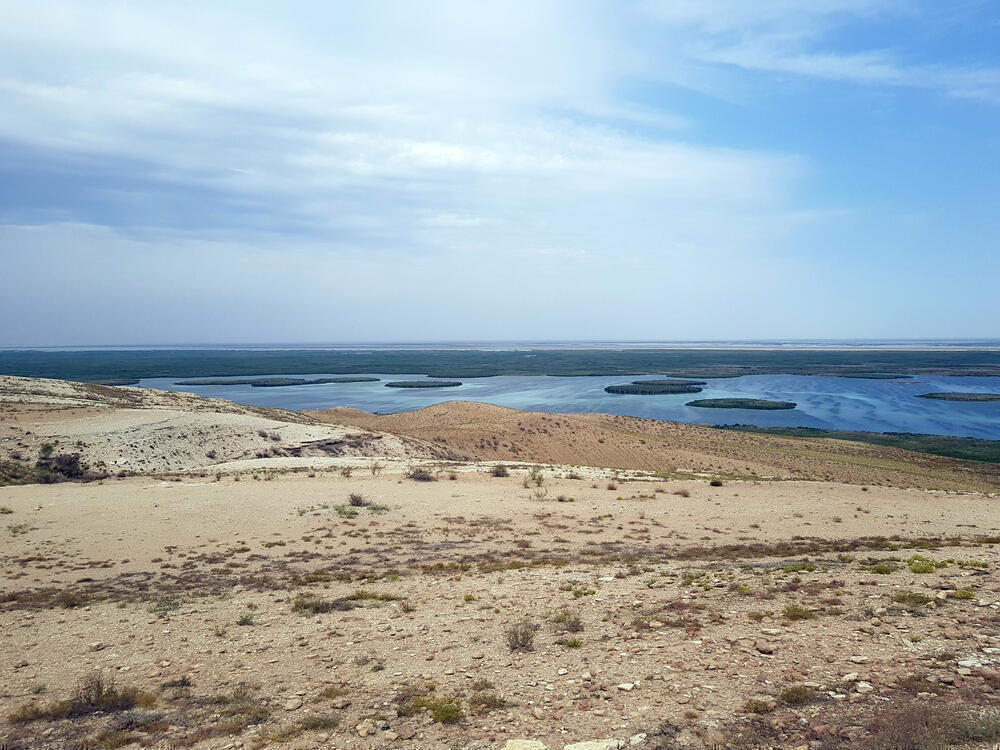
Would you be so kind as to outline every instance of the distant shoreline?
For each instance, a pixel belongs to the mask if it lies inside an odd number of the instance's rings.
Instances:
[[[953,339],[929,340],[845,340],[792,340],[781,342],[771,340],[721,341],[552,341],[413,342],[365,342],[318,344],[301,343],[295,344],[210,344],[55,346],[0,346],[0,352],[55,352],[230,351],[501,351],[602,351],[631,350],[702,351],[726,351],[879,352],[1000,352],[1000,340],[988,339],[971,340]]]

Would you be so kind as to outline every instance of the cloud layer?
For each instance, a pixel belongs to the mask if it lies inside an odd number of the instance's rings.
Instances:
[[[605,3],[552,1],[539,3],[395,2],[351,3],[212,3],[12,2],[0,8],[0,253],[17,273],[0,282],[6,315],[34,304],[34,321],[0,339],[0,345],[248,341],[318,341],[480,338],[673,338],[818,335],[888,335],[889,320],[877,330],[855,322],[835,331],[825,319],[790,320],[786,312],[800,297],[844,303],[822,283],[839,240],[854,241],[869,228],[850,195],[826,195],[824,153],[758,134],[769,113],[746,114],[802,86],[800,106],[833,83],[880,91],[902,89],[971,100],[991,117],[1000,86],[995,60],[966,61],[930,48],[858,42],[884,28],[922,28],[930,11],[874,0],[767,3],[765,9],[734,1]],[[751,311],[737,318],[720,309],[719,294]],[[786,284],[781,296],[763,292],[778,279]],[[692,279],[711,279],[708,296]]]

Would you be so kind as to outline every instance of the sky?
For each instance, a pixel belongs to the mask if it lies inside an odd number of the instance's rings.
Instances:
[[[526,340],[682,340],[780,338],[967,338],[1000,337],[1000,0],[674,0],[558,0],[347,2],[4,0],[0,13],[0,347],[40,346]]]

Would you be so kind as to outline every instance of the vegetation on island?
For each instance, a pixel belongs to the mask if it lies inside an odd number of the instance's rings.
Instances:
[[[463,382],[457,381],[437,381],[432,380],[428,381],[399,381],[389,382],[385,384],[386,387],[397,388],[410,388],[414,389],[431,388],[440,388],[461,386]]]
[[[971,460],[992,463],[1000,463],[1000,440],[994,440],[913,433],[845,431],[805,427],[763,427],[752,425],[740,424],[736,425],[716,425],[718,429],[779,436],[832,439],[874,444],[964,460]]]
[[[928,399],[961,402],[996,402],[1000,401],[1000,394],[990,393],[944,392],[932,393],[921,394],[917,397]]]
[[[673,394],[691,394],[701,392],[703,381],[685,381],[681,380],[673,381],[659,380],[661,381],[635,381],[631,384],[607,386],[603,389],[608,393],[617,394],[650,395]]]
[[[793,402],[758,399],[736,398],[720,398],[718,399],[704,399],[688,402],[686,406],[705,408],[732,409],[773,410],[784,410],[793,409],[798,405]]]

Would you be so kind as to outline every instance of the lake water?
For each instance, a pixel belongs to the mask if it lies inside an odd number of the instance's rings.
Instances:
[[[669,395],[621,395],[604,393],[604,386],[657,378],[653,376],[550,377],[546,376],[502,376],[464,380],[460,387],[436,389],[407,389],[385,388],[385,381],[426,380],[426,375],[357,373],[383,378],[378,382],[255,388],[249,385],[177,386],[177,378],[147,378],[140,381],[142,387],[189,392],[248,405],[295,410],[323,409],[341,406],[381,413],[408,411],[451,400],[479,401],[530,411],[618,414],[700,424],[752,424],[760,426],[794,426],[882,432],[907,432],[1000,439],[1000,403],[966,403],[920,399],[917,395],[930,392],[1000,392],[1000,377],[943,377],[919,376],[903,379],[883,380],[791,375],[755,375],[736,378],[708,379],[701,393]],[[707,409],[684,406],[693,399],[734,397],[792,401],[798,404],[795,410],[769,411],[730,409]],[[327,373],[285,375],[280,373],[261,377],[294,377],[308,379],[332,376]]]

